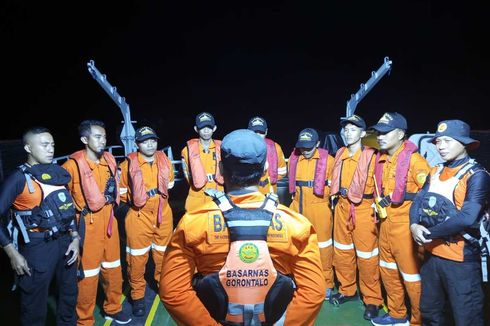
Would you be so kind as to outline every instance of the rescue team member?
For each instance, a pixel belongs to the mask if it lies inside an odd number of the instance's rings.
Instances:
[[[121,200],[131,205],[125,218],[125,226],[127,241],[126,251],[127,255],[127,272],[131,289],[131,297],[133,301],[133,315],[140,317],[146,315],[146,309],[144,300],[146,284],[144,276],[150,250],[151,250],[155,267],[154,275],[157,285],[160,280],[161,267],[164,253],[173,231],[173,220],[172,211],[168,201],[169,196],[168,192],[174,185],[174,173],[173,166],[165,154],[161,151],[157,151],[158,143],[158,136],[152,128],[145,126],[138,129],[135,134],[135,139],[138,151],[129,154],[126,160],[120,164],[121,177],[120,186]]]
[[[417,151],[417,147],[411,142],[406,139],[407,121],[401,114],[396,112],[386,112],[380,119],[377,124],[371,127],[377,134],[377,140],[381,151],[376,155],[375,169],[376,195],[383,199],[378,203],[386,212],[387,216],[381,220],[379,237],[380,265],[380,272],[383,284],[387,293],[388,313],[383,316],[377,317],[370,321],[375,325],[409,325],[405,300],[405,294],[408,294],[411,308],[410,325],[420,325],[421,321],[419,306],[421,285],[419,270],[420,263],[415,245],[412,240],[409,225],[409,210],[416,193],[421,189],[430,170],[428,163]]]
[[[74,200],[78,214],[79,224],[79,230],[82,237],[81,266],[78,268],[83,270],[78,286],[79,290],[77,304],[78,325],[93,325],[95,321],[93,314],[96,301],[99,273],[102,273],[105,296],[103,307],[106,319],[122,324],[128,323],[131,319],[122,310],[121,298],[122,294],[122,277],[120,259],[120,246],[117,222],[113,212],[113,206],[119,202],[118,176],[116,162],[113,156],[108,152],[104,151],[106,144],[106,134],[104,122],[96,120],[85,120],[79,124],[79,133],[81,142],[85,145],[85,149],[73,153],[63,166],[70,174],[72,178],[68,186]]]
[[[295,148],[289,158],[289,191],[292,195],[291,209],[307,217],[315,228],[318,235],[318,245],[320,249],[321,258],[323,269],[323,274],[327,287],[325,295],[326,300],[330,299],[334,285],[334,273],[332,267],[333,252],[332,245],[332,233],[333,223],[332,212],[329,204],[330,192],[330,183],[334,161],[333,157],[329,155],[328,151],[323,149],[319,148],[319,137],[317,131],[311,128],[306,128],[300,132],[296,143]]]
[[[484,168],[469,157],[467,151],[475,149],[479,146],[479,141],[470,138],[470,126],[461,120],[446,120],[439,123],[433,140],[439,153],[445,162],[433,168],[421,192],[416,197],[410,211],[410,228],[414,241],[426,248],[426,259],[421,269],[422,291],[420,306],[424,325],[447,325],[445,308],[448,299],[456,325],[484,325],[483,311],[484,299],[481,279],[482,271],[480,263],[480,245],[476,242],[480,236],[479,223],[484,214],[490,189],[490,176]]]
[[[27,161],[12,173],[3,183],[0,189],[0,215],[2,219],[9,215],[8,210],[12,210],[12,222],[19,236],[12,239],[4,221],[0,221],[0,244],[8,255],[17,280],[17,286],[20,291],[20,325],[30,326],[35,325],[45,325],[47,311],[49,287],[52,279],[56,277],[57,293],[57,306],[56,321],[57,325],[76,325],[75,309],[77,292],[76,263],[79,251],[79,239],[75,222],[75,212],[72,198],[66,188],[71,176],[61,167],[52,163],[54,151],[54,140],[48,129],[41,127],[33,127],[23,134],[24,149],[27,153]]]
[[[189,185],[189,190],[185,205],[185,209],[187,212],[201,206],[202,204],[210,202],[211,198],[205,195],[204,191],[207,189],[223,190],[223,179],[218,169],[218,165],[220,160],[220,148],[221,142],[218,140],[213,140],[212,137],[217,128],[214,117],[209,112],[203,112],[196,115],[194,130],[200,137],[189,140],[181,152],[183,173]]]
[[[332,176],[331,194],[336,202],[334,210],[334,225],[333,229],[334,249],[333,263],[335,267],[335,272],[340,284],[339,291],[332,296],[331,303],[340,304],[356,299],[357,284],[356,279],[356,271],[359,270],[359,286],[365,306],[364,318],[370,320],[378,315],[378,308],[383,302],[381,290],[379,271],[378,240],[378,230],[372,206],[373,202],[374,185],[373,176],[374,172],[375,150],[361,144],[361,140],[366,134],[366,122],[359,116],[353,115],[341,120],[340,124],[344,131],[346,146],[339,149],[336,153]]]
[[[253,131],[263,138],[264,138],[267,146],[267,160],[264,174],[259,182],[259,191],[265,194],[272,192],[277,194],[277,182],[286,176],[287,172],[287,167],[283,151],[280,145],[272,140],[266,137],[268,133],[268,128],[266,120],[261,117],[257,116],[252,118],[251,118],[248,124],[248,129]]]
[[[204,205],[197,211],[186,213],[180,221],[165,254],[159,292],[166,309],[178,325],[219,325],[231,320],[237,322],[264,311],[266,321],[272,326],[271,318],[280,316],[291,294],[291,284],[289,276],[293,278],[297,288],[285,314],[285,325],[313,325],[324,299],[325,288],[315,229],[306,218],[282,205],[275,206],[272,193],[267,200],[257,189],[266,159],[266,143],[249,129],[234,130],[224,138],[221,149],[222,161],[220,166],[224,177],[226,195],[221,194],[223,200],[219,207],[213,201]],[[237,255],[236,238],[244,232],[255,235],[257,241],[244,241]],[[274,271],[279,275],[269,291],[270,297],[276,299],[262,301],[273,281],[270,277]],[[266,247],[257,243],[263,241],[263,226],[267,227]],[[202,302],[193,289],[193,280],[196,288],[203,298]],[[252,267],[264,262],[267,267],[256,269]],[[241,296],[244,291],[248,294]]]

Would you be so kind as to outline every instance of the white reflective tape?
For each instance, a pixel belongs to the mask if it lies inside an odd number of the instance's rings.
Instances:
[[[400,272],[404,280],[404,281],[409,282],[416,282],[421,281],[421,277],[420,274],[411,274],[403,273],[400,269]]]
[[[320,248],[326,248],[332,245],[332,239],[329,239],[329,240],[322,242],[318,242],[319,249]]]
[[[278,174],[280,175],[284,174],[284,176],[287,172],[287,167],[279,167],[277,170]]]
[[[120,266],[121,264],[119,258],[118,260],[110,262],[102,262],[102,264],[101,262],[102,268],[115,268]]]
[[[174,181],[170,182],[169,182],[167,186],[167,189],[172,189],[174,187],[175,183]]]
[[[146,254],[150,250],[151,246],[151,245],[149,246],[144,248],[138,249],[131,248],[127,246],[126,247],[126,252],[131,255],[134,256],[138,256]]]
[[[269,212],[273,213],[276,209],[276,203],[272,200],[267,200],[266,204],[264,208],[266,210]],[[272,186],[271,189],[272,191]]]
[[[84,277],[92,277],[98,275],[100,271],[100,267],[97,268],[88,270],[84,270],[83,273],[84,271]]]
[[[390,269],[397,270],[398,268],[397,269],[397,264],[393,262],[393,263],[388,262],[381,260],[379,262],[379,266],[382,267]]]
[[[341,250],[353,250],[354,248],[354,244],[352,243],[347,245],[339,243],[340,242],[334,241],[334,247]]]
[[[356,250],[356,255],[361,258],[365,259],[369,259],[378,255],[379,253],[379,252],[378,248],[375,248],[372,252],[368,252],[364,251]]]
[[[122,188],[122,186],[119,190],[121,191],[119,191],[121,196],[122,195],[123,195],[127,193],[128,192],[128,188]]]
[[[239,220],[237,221],[227,221],[228,228],[229,227],[233,227],[252,226],[270,226],[270,221],[258,220]]]
[[[158,251],[165,252],[167,247],[168,246],[163,246],[157,245],[153,243],[152,242],[151,248],[156,250]]]
[[[219,205],[218,205],[222,211],[227,211],[233,208],[229,202],[227,201],[220,201]]]

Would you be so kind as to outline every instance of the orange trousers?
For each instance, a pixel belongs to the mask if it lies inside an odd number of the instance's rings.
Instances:
[[[339,292],[348,296],[353,296],[357,291],[356,271],[359,270],[359,286],[362,297],[365,304],[379,305],[383,303],[380,280],[378,246],[378,230],[377,226],[374,222],[374,212],[371,206],[372,201],[363,200],[360,204],[355,206],[354,220],[350,221],[350,213],[351,205],[350,200],[340,197],[335,209],[334,216],[334,254],[333,263],[335,267],[335,272],[340,285]]]
[[[105,295],[103,306],[104,312],[108,314],[114,314],[122,310],[121,302],[122,292],[122,277],[120,257],[120,247],[117,220],[113,217],[112,234],[109,238],[107,234],[107,228],[109,221],[111,206],[106,205],[101,211],[91,214],[85,215],[85,224],[86,228],[81,261],[85,276],[78,284],[78,297],[76,309],[78,317],[77,325],[93,325],[95,321],[93,314],[96,302],[99,273],[102,274],[103,281],[102,283]]]
[[[323,274],[325,278],[327,288],[333,288],[334,286],[333,258],[332,235],[333,224],[332,217],[332,212],[328,203],[324,201],[310,202],[304,201],[302,205],[303,211],[301,214],[308,218],[317,232],[318,242],[323,270]],[[295,199],[290,203],[290,208],[299,213],[299,202]]]
[[[405,295],[408,294],[411,306],[411,314],[410,325],[421,325],[420,304],[421,284],[421,280],[419,272],[420,262],[418,252],[413,241],[410,233],[408,220],[391,220],[389,217],[381,221],[379,242],[380,258],[380,272],[383,284],[387,292],[388,306],[390,316],[397,318],[402,318],[407,316],[407,309],[405,305]]]
[[[144,277],[150,249],[152,250],[152,256],[155,267],[154,277],[158,285],[162,268],[162,262],[164,253],[172,235],[173,229],[173,218],[172,211],[168,203],[165,205],[162,214],[162,223],[158,225],[157,220],[158,200],[147,203],[142,210],[137,210],[130,208],[125,219],[125,226],[127,239],[126,256],[128,267],[127,271],[131,288],[131,296],[133,300],[141,299],[145,296],[146,282]]]

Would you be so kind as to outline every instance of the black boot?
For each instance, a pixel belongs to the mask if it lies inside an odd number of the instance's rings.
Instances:
[[[378,306],[372,304],[368,304],[365,306],[364,319],[369,320],[370,320],[378,316],[379,310]]]

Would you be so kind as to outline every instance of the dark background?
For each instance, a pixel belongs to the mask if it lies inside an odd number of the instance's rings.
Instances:
[[[438,121],[450,118],[464,119],[475,129],[488,129],[487,114],[490,81],[488,5],[470,1],[337,1],[265,2],[257,5],[251,2],[179,1],[67,1],[63,2],[6,0],[0,5],[1,73],[2,78],[1,107],[4,116],[0,134],[1,140],[19,138],[24,128],[42,124],[52,129],[57,145],[57,155],[64,155],[82,148],[76,132],[79,121],[89,118],[106,121],[109,143],[118,143],[122,117],[118,108],[87,71],[86,64],[91,59],[131,106],[132,120],[155,127],[161,139],[160,146],[171,145],[177,157],[186,140],[195,135],[193,129],[195,115],[203,110],[213,113],[219,126],[214,138],[220,138],[233,129],[245,127],[252,116],[263,115],[269,123],[269,136],[281,144],[288,155],[300,130],[306,127],[335,131],[340,117],[345,115],[346,102],[359,88],[382,63],[386,55],[394,62],[391,74],[383,78],[359,105],[357,112],[372,126],[385,111],[397,111],[408,117],[409,133],[433,131]]]

